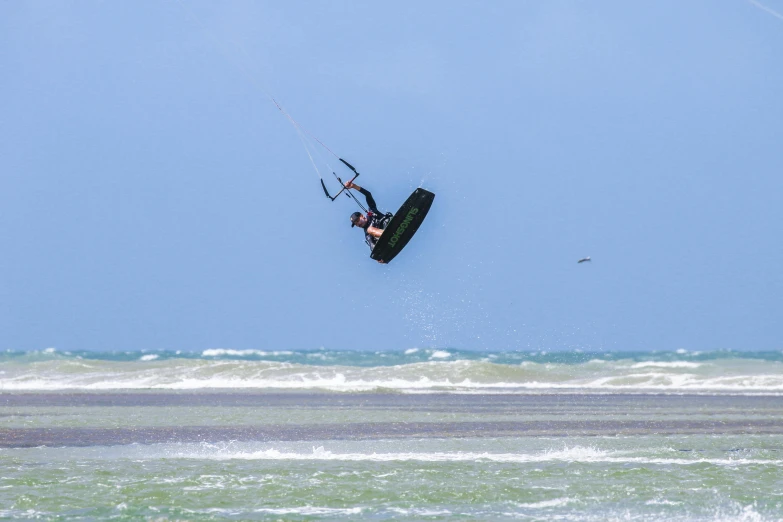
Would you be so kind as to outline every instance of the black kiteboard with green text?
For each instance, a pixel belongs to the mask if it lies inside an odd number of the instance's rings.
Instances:
[[[386,227],[371,253],[371,258],[388,263],[402,250],[414,235],[426,216],[432,204],[435,194],[419,187],[413,193],[400,208]]]

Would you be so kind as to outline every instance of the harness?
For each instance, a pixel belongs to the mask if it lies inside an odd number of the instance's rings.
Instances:
[[[384,230],[393,217],[393,214],[388,212],[384,214],[376,214],[369,210],[367,213],[368,226]],[[365,227],[365,241],[372,251],[378,239],[370,235]]]

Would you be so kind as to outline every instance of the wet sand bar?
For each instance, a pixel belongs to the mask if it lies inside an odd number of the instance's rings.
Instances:
[[[166,443],[177,442],[354,440],[411,438],[505,437],[543,436],[547,437],[694,434],[783,434],[783,397],[769,396],[687,395],[618,395],[558,394],[545,395],[489,394],[464,395],[450,394],[368,394],[237,392],[88,392],[0,393],[0,447],[77,446]],[[146,419],[144,408],[152,408],[159,415],[171,416],[197,407],[244,408],[255,413],[267,411],[323,411],[316,421],[298,424],[232,422],[226,425],[154,425],[106,427],[91,426],[89,415],[80,416],[80,408],[110,408],[119,418],[132,410],[142,411],[142,418]],[[56,419],[47,427],[10,427],[3,419],[33,417],[41,410],[54,408],[71,416],[79,416],[79,426],[57,425]],[[413,414],[425,414],[440,413],[440,420],[435,422],[408,422],[400,419]],[[381,415],[382,421],[366,422],[369,414]],[[452,414],[459,415],[459,421],[442,420]],[[332,414],[340,416],[341,422],[335,422]],[[489,414],[493,420],[480,420]]]

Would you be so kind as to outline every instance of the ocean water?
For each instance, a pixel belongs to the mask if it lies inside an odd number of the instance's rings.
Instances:
[[[495,353],[421,349],[379,353],[330,351],[270,352],[215,349],[200,353],[152,352],[7,352],[0,354],[0,520],[376,520],[710,520],[763,521],[783,519],[783,355],[779,352],[545,353],[515,352]]]
[[[472,393],[695,393],[772,394],[783,393],[783,352],[687,352],[593,353],[571,352],[474,352],[412,348],[397,352],[355,352],[326,350],[269,352],[253,350],[210,349],[199,353],[183,352],[62,352],[52,349],[36,352],[0,352],[0,391],[87,390],[178,390],[233,389],[319,390],[327,392]]]

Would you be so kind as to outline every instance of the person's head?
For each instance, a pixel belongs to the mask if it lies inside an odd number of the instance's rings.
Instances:
[[[367,218],[359,212],[354,212],[350,217],[351,227],[358,226],[362,228],[367,224]]]

